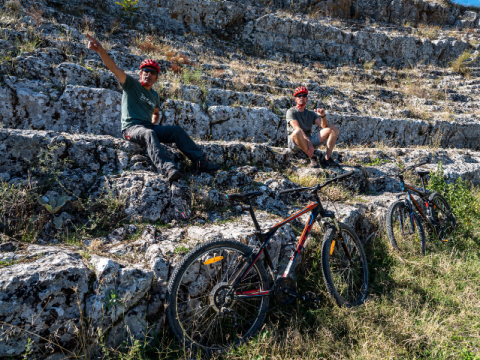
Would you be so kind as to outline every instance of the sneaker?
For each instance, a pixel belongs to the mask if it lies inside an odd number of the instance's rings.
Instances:
[[[329,167],[339,167],[339,163],[334,160],[330,157],[327,161],[324,157],[323,160],[322,164]]]
[[[180,171],[174,168],[170,170],[169,170],[167,174],[167,177],[168,181],[172,182],[177,180],[181,178],[181,176],[182,176]]]
[[[312,168],[318,168],[320,167],[318,161],[317,157],[316,156],[312,156],[314,157],[310,158],[310,162],[309,166]]]
[[[220,166],[212,164],[202,159],[196,162],[196,171],[197,173],[202,172],[212,172],[216,171],[220,169]]]

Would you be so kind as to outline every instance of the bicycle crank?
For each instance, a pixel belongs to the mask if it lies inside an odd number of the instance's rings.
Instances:
[[[280,304],[284,305],[288,305],[292,303],[296,298],[296,285],[294,281],[289,277],[282,277],[276,280],[275,289],[274,295],[276,299]]]
[[[298,299],[306,304],[309,308],[318,308],[319,304],[319,300],[317,295],[312,292],[307,292],[303,294],[296,292],[296,285],[292,278],[287,277],[285,278],[279,278],[275,286],[275,298],[280,304],[287,305],[291,304],[295,299]]]

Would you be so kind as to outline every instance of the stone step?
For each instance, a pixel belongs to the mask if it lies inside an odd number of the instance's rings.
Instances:
[[[71,174],[75,173],[83,179],[81,187],[75,191],[80,194],[83,187],[92,186],[98,173],[112,174],[135,170],[155,171],[148,159],[144,148],[132,142],[106,135],[89,135],[62,133],[51,131],[24,130],[0,128],[0,149],[2,153],[0,160],[0,179],[4,181],[11,181],[25,175],[31,167],[48,154],[52,157],[52,169],[56,166],[62,169],[65,165],[62,159],[68,158],[69,164],[66,168]],[[199,141],[198,144],[202,149],[207,159],[217,164],[222,164],[230,166],[251,163],[261,163],[273,167],[283,166],[289,162],[290,149],[278,148],[262,144],[234,142],[210,141]],[[172,147],[164,146],[165,150],[179,163],[184,155]]]
[[[81,183],[71,190],[79,195],[93,185],[98,174],[116,174],[128,171],[144,171],[156,173],[143,148],[131,142],[109,136],[100,136],[60,133],[55,132],[11,129],[0,129],[0,149],[3,155],[0,159],[0,180],[11,182],[22,182],[24,177],[45,154],[50,154],[52,168],[65,169],[67,174]],[[349,148],[348,150],[336,149],[333,156],[346,166],[370,167],[377,172],[382,170],[382,165],[400,162],[409,165],[426,158],[430,164],[423,167],[433,170],[438,162],[442,160],[447,180],[454,180],[460,177],[476,184],[480,184],[480,152],[467,149],[409,148],[387,148],[383,143],[381,148]],[[206,159],[214,163],[229,166],[236,166],[248,164],[260,164],[278,168],[286,168],[290,164],[298,162],[302,157],[287,149],[252,143],[213,141],[198,141]],[[163,146],[172,155],[177,163],[182,163],[182,155],[173,147]],[[314,172],[298,171],[301,176],[324,176],[324,170]],[[62,160],[68,158],[67,164]]]
[[[329,59],[334,61],[363,63],[367,61],[375,60],[378,64],[395,65],[416,64],[420,60],[426,63],[444,63],[456,59],[466,50],[470,48],[469,44],[462,41],[445,39],[433,42],[427,39],[420,39],[414,36],[402,34],[383,33],[368,29],[362,29],[358,31],[349,31],[318,21],[310,20],[298,16],[294,17],[281,16],[274,14],[267,14],[245,25],[245,30],[239,36],[242,40],[250,42],[260,49],[271,54],[282,51],[294,56],[305,57],[321,60]]]
[[[10,77],[7,82],[7,86],[0,88],[0,122],[4,127],[11,128],[76,132],[121,137],[120,111],[121,95],[116,91],[78,86],[67,85],[63,94],[45,93],[40,83],[23,80],[16,80]],[[206,112],[199,104],[185,101],[168,99],[161,107],[160,125],[180,125],[192,136],[199,138],[218,140],[252,141],[258,143],[285,144],[287,126],[282,112],[276,113],[264,107],[226,106],[211,106]],[[409,119],[397,119],[369,116],[365,116],[329,111],[327,115],[333,124],[340,128],[339,142],[354,144],[383,141],[389,141],[391,145],[404,146],[437,144],[442,147],[471,148],[476,150],[479,146],[478,138],[480,130],[480,123],[473,119],[455,119],[455,121],[429,121]],[[225,99],[230,95],[247,101],[249,95],[216,91],[220,98]],[[286,99],[279,98],[278,103],[289,105]]]

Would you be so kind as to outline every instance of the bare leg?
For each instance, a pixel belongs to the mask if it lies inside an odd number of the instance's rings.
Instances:
[[[305,136],[302,130],[294,130],[292,133],[291,137],[294,143],[302,149],[307,156],[311,158],[313,156],[313,147],[305,138]],[[309,155],[309,150],[310,150],[312,154],[312,155]],[[309,144],[311,148],[309,149]]]
[[[325,160],[329,160],[331,156],[337,139],[338,133],[338,127],[334,125],[330,125],[325,128],[319,131],[320,142],[322,142],[326,141],[327,152],[326,153]]]

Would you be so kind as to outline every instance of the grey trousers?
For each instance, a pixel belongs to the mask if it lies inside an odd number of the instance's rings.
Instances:
[[[170,144],[175,143],[178,149],[190,159],[194,163],[202,159],[203,155],[202,151],[194,142],[181,126],[161,126],[153,125],[134,125],[122,131],[123,138],[146,147],[148,155],[158,170],[165,175],[175,166],[174,160],[162,148],[161,143]]]

